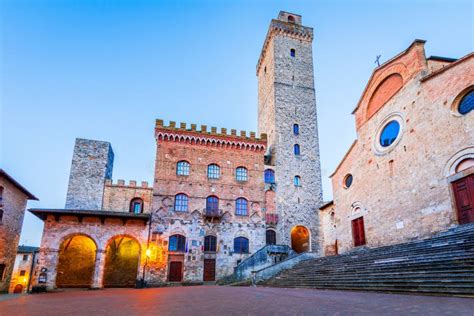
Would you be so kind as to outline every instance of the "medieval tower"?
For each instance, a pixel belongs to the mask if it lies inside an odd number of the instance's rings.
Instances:
[[[266,157],[266,190],[274,200],[275,211],[279,219],[275,226],[278,244],[287,244],[299,252],[308,251],[319,252],[319,231],[318,207],[322,200],[320,164],[312,53],[313,29],[302,25],[301,16],[280,11],[278,19],[272,19],[257,66],[258,86],[258,131],[268,135],[268,149]]]

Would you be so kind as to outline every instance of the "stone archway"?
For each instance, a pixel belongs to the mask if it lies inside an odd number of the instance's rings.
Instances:
[[[14,288],[14,289],[13,293],[15,294],[19,294],[23,293],[23,285],[19,284],[17,284]]]
[[[302,226],[296,226],[292,228],[291,233],[291,246],[294,251],[298,253],[306,252],[310,251],[310,235],[309,231],[306,227]]]
[[[92,284],[95,265],[97,247],[92,238],[84,235],[74,235],[65,239],[60,246],[56,280],[56,287],[90,287]]]
[[[140,245],[136,239],[126,236],[117,236],[110,240],[106,249],[106,256],[103,283],[105,287],[134,287],[136,283],[140,253]]]

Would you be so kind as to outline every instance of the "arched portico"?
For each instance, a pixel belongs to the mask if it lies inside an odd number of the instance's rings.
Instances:
[[[114,237],[108,241],[105,251],[105,263],[103,279],[103,287],[134,287],[136,283],[141,251],[139,242],[133,237],[126,235],[113,236]]]
[[[91,287],[93,280],[95,266],[97,245],[91,237],[83,234],[76,234],[66,237],[61,244],[59,250],[56,278],[56,287]]]

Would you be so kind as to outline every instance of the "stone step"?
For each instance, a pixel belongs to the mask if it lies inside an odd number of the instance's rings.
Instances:
[[[430,262],[434,262],[464,260],[474,260],[474,254],[456,253],[452,252],[448,254],[440,254],[429,256],[424,256],[416,258],[414,257],[410,258],[406,257],[399,257],[389,258],[393,260],[386,261],[368,260],[358,259],[360,260],[354,260],[351,262],[332,262],[330,266],[339,267],[350,266],[354,267],[358,265],[363,266],[371,265],[380,266],[400,265],[407,264],[412,264]],[[294,267],[295,271],[299,269],[316,268],[320,266],[328,266],[328,263],[322,263],[317,260],[306,260],[310,263],[304,262],[306,263],[304,266],[300,264]]]

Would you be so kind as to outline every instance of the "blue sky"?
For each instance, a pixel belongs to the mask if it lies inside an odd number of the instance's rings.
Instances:
[[[270,20],[283,10],[301,14],[305,25],[314,27],[315,37],[313,44],[320,140],[325,199],[331,199],[331,186],[328,178],[356,136],[352,112],[373,69],[376,55],[381,54],[382,62],[402,51],[416,38],[426,39],[426,54],[458,58],[474,50],[473,1],[175,1],[94,1],[2,0],[1,4],[0,133],[0,166],[40,198],[40,202],[29,202],[29,207],[64,207],[71,158],[75,138],[79,137],[111,141],[115,154],[113,178],[152,182],[155,148],[153,130],[155,118],[254,131],[257,125],[257,84],[255,68]],[[42,222],[27,212],[20,243],[39,245],[42,231]]]

